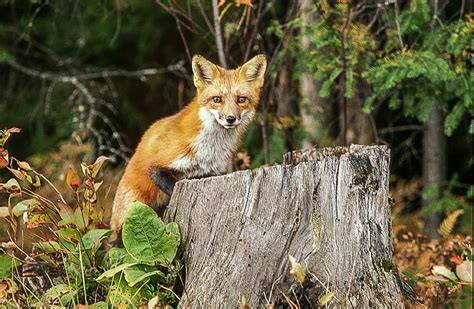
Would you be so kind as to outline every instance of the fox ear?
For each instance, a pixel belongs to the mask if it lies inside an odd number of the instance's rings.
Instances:
[[[199,55],[194,55],[192,61],[192,66],[194,83],[197,88],[200,88],[212,82],[218,72],[218,67],[214,64],[203,57]]]
[[[266,69],[267,64],[266,55],[261,54],[254,57],[240,67],[240,71],[241,78],[249,82],[256,83],[262,88],[264,81],[264,76]]]

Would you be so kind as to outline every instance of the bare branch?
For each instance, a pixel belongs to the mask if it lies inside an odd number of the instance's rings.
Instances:
[[[184,36],[184,34],[181,28],[181,23],[176,14],[176,12],[170,0],[169,0],[170,10],[170,12],[174,18],[177,26],[177,29],[179,33],[183,43],[188,59],[189,63],[191,63],[192,62],[191,55],[187,42]],[[157,3],[161,4],[160,0],[159,2],[158,0]]]
[[[219,18],[219,9],[217,0],[212,0],[213,16],[214,25],[215,33],[216,46],[219,60],[220,66],[224,68],[227,68],[227,64],[225,55],[223,42],[222,39],[222,35],[221,26]]]
[[[213,26],[212,26],[208,17],[206,14],[203,6],[201,0],[197,0],[196,2],[197,2],[200,12],[209,30],[214,37],[215,35],[215,34]]]
[[[401,32],[399,18],[399,13],[398,0],[396,0],[394,1],[395,15],[395,22],[396,24],[398,37],[400,42],[401,48],[402,50],[404,47],[404,45]]]

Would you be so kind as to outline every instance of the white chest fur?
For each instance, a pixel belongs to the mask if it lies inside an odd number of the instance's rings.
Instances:
[[[233,153],[236,148],[242,134],[253,117],[253,115],[249,115],[235,128],[227,129],[218,123],[213,115],[207,110],[201,107],[199,114],[200,119],[202,123],[202,129],[192,143],[192,147],[194,151],[194,155],[190,156],[183,156],[174,161],[171,165],[171,168],[184,173],[186,178],[198,177],[209,175],[216,175],[225,172],[232,159]]]

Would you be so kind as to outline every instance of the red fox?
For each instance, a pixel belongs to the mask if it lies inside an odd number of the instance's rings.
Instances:
[[[267,62],[264,55],[258,55],[234,70],[227,70],[214,64],[198,54],[192,58],[193,81],[198,93],[187,106],[175,115],[156,121],[144,134],[121,179],[114,199],[111,221],[112,234],[111,241],[120,239],[120,231],[125,213],[132,202],[137,200],[151,206],[156,210],[167,204],[176,181],[185,178],[191,178],[222,174],[228,166],[246,128],[253,118],[260,98],[260,92],[263,85]]]

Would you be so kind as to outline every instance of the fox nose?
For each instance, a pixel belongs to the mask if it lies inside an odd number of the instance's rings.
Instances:
[[[227,123],[231,124],[235,122],[236,118],[235,116],[227,116],[226,119]]]

